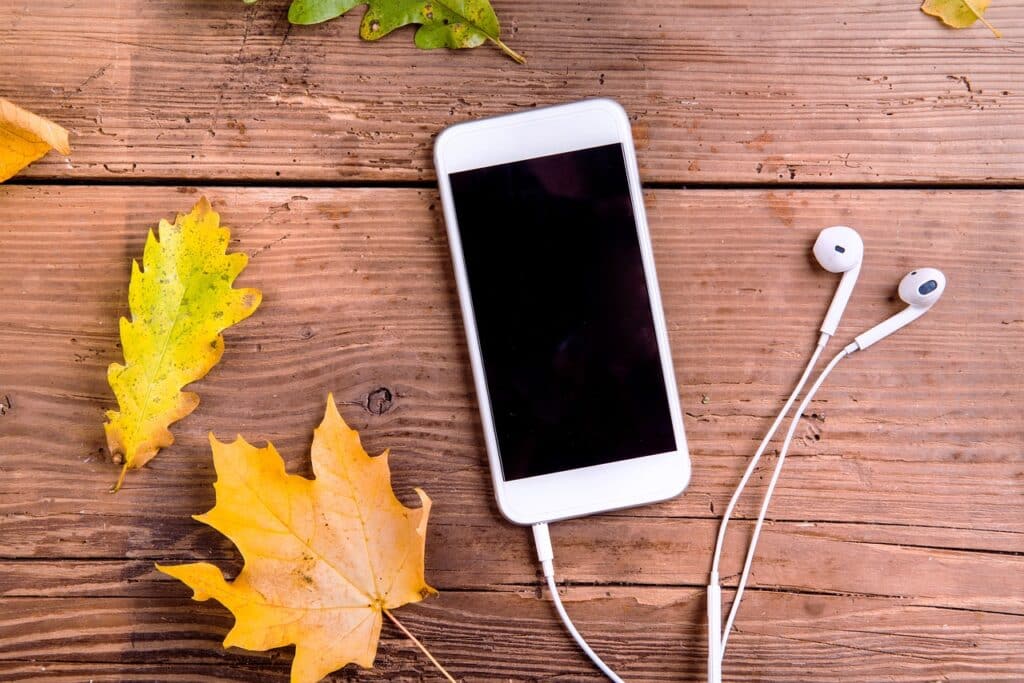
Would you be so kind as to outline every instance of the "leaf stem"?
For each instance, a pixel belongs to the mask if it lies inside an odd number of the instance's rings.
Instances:
[[[125,479],[126,474],[128,467],[128,463],[126,458],[125,462],[121,470],[120,474],[116,483],[109,491],[110,493],[114,493],[118,492],[122,485]]]
[[[1001,33],[984,18],[981,13],[975,8],[970,0],[961,0],[966,7],[988,28],[989,28],[997,39],[1002,37]]]
[[[447,679],[451,683],[458,683],[416,637],[401,624],[393,614],[387,609],[382,609],[383,613],[416,645]]]
[[[510,48],[498,38],[495,38],[488,35],[487,38],[499,47],[502,51],[516,62],[520,64],[525,64],[527,59]]]

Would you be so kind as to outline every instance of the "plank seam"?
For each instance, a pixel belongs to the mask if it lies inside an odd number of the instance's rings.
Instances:
[[[249,189],[274,189],[285,188],[308,189],[408,189],[437,190],[436,180],[328,180],[224,178],[173,178],[167,177],[141,178],[132,182],[116,179],[96,177],[74,178],[48,178],[14,177],[3,184],[10,186],[84,187],[96,186],[111,187],[194,187],[198,186]],[[1015,179],[980,182],[847,182],[843,183],[823,182],[794,182],[786,183],[703,181],[675,182],[654,181],[642,183],[644,190],[747,190],[770,191],[843,191],[888,190],[940,191],[949,190],[972,191],[999,190],[1024,190],[1024,181]]]

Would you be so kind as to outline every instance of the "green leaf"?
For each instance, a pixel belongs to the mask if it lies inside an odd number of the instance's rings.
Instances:
[[[421,50],[445,47],[454,49],[476,47],[487,41],[491,42],[520,64],[526,60],[500,40],[500,26],[496,15],[488,0],[293,0],[288,13],[289,21],[294,24],[315,24],[341,16],[357,5],[368,5],[360,27],[360,36],[366,40],[376,40],[401,27],[413,24],[420,26],[415,35],[415,43]]]

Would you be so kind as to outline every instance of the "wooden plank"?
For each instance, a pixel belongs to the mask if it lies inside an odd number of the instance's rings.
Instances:
[[[594,1],[588,3],[494,0],[509,43],[529,57],[528,65],[518,66],[495,50],[417,52],[408,29],[370,46],[357,39],[358,14],[317,27],[288,27],[285,0],[267,0],[248,7],[214,0],[43,1],[0,5],[0,72],[8,74],[3,95],[62,123],[73,132],[71,161],[53,156],[27,171],[28,178],[358,181],[414,181],[432,178],[431,140],[443,126],[457,121],[593,96],[611,96],[621,101],[634,119],[643,178],[658,182],[1009,183],[1024,179],[1024,61],[1016,58],[1024,15],[1020,3],[995,3],[986,14],[1007,36],[1000,42],[981,26],[955,33],[919,11],[916,4],[869,0],[811,5],[793,0],[754,5],[740,1],[687,3]]]
[[[0,422],[6,450],[0,502],[12,523],[42,514],[137,514],[137,495],[146,496],[146,516],[191,514],[212,504],[206,433],[274,440],[295,470],[306,471],[306,450],[326,392],[334,391],[372,450],[395,449],[399,489],[418,484],[441,491],[453,507],[494,519],[450,271],[433,192],[407,190],[210,190],[244,251],[255,255],[243,281],[263,287],[267,298],[258,316],[229,333],[225,361],[198,386],[204,408],[175,427],[178,445],[128,482],[139,494],[106,497],[113,470],[103,457],[102,410],[111,405],[104,368],[117,358],[115,322],[124,311],[129,258],[140,253],[145,229],[159,217],[190,206],[196,195],[162,188],[6,188],[0,191],[11,216],[0,235],[8,305],[0,337],[0,373],[14,407]],[[773,511],[782,520],[864,521],[1019,532],[1021,518],[1009,503],[1019,496],[1021,326],[1020,234],[1008,229],[1021,219],[1024,197],[1019,193],[818,192],[750,193],[661,191],[649,194],[655,244],[696,470],[690,494],[657,509],[658,515],[706,517],[721,510],[740,470],[806,357],[836,281],[803,256],[818,226],[838,219],[859,226],[868,240],[867,266],[840,333],[844,339],[895,311],[893,284],[916,263],[935,262],[951,276],[950,294],[925,319],[842,366],[825,387],[788,465]],[[393,394],[386,411],[364,409],[371,393],[384,386]],[[254,387],[239,408],[238,386]],[[138,549],[125,540],[119,553]]]
[[[264,664],[254,667],[232,664],[216,667],[175,663],[133,664],[131,668],[133,675],[146,680],[192,683],[220,683],[227,680],[249,683],[254,680],[285,683],[289,680],[287,667]],[[53,683],[62,682],[79,683],[84,680],[94,682],[121,682],[125,680],[125,667],[119,663],[33,662],[6,662],[0,661],[0,675],[7,681],[37,681],[42,678]],[[351,672],[346,675],[336,675],[326,680],[359,680],[359,673]]]
[[[860,540],[857,525],[774,523],[763,532],[752,577],[754,585],[811,592],[899,597],[914,596],[915,604],[947,608],[989,610],[1024,615],[1024,557],[1018,552],[968,551]],[[553,534],[561,577],[590,584],[682,585],[694,587],[706,585],[716,525],[715,520],[638,519],[630,517],[610,517],[599,520],[572,521],[556,526]],[[241,565],[236,551],[213,532],[195,535],[208,543],[171,553],[154,544],[145,560],[95,559],[71,563],[65,558],[0,560],[0,597],[95,596],[165,596],[164,577],[155,571],[153,562],[176,563],[181,560],[210,559],[233,577]],[[431,527],[428,539],[428,581],[441,590],[487,589],[497,585],[526,584],[538,580],[534,557],[525,531],[450,514]],[[737,532],[730,537],[722,567],[723,585],[735,585],[742,563],[751,523],[738,523]],[[59,518],[49,525],[54,529],[64,529]],[[887,530],[881,521],[871,530]]]
[[[669,503],[554,527],[561,576],[593,586],[570,588],[571,609],[628,679],[695,680],[702,667],[702,586],[717,519],[750,454],[801,368],[836,282],[805,256],[818,227],[835,222],[855,225],[868,243],[864,273],[839,335],[844,340],[895,311],[894,283],[914,265],[936,264],[951,278],[947,295],[926,318],[840,367],[815,402],[780,483],[754,574],[755,590],[742,612],[729,663],[737,678],[791,680],[929,679],[990,680],[1019,678],[1024,586],[1024,475],[1021,471],[1024,327],[1021,321],[1024,193],[1013,191],[656,191],[646,195],[694,465],[691,490]],[[0,420],[0,678],[41,676],[74,680],[88,668],[101,681],[129,668],[144,678],[284,678],[289,656],[222,654],[216,646],[231,622],[222,607],[187,601],[187,590],[151,571],[152,560],[214,559],[229,571],[238,567],[231,545],[189,518],[213,504],[206,432],[276,442],[293,471],[309,473],[306,452],[328,390],[373,452],[392,447],[395,485],[403,498],[423,485],[436,501],[427,572],[445,592],[439,601],[411,609],[410,621],[465,679],[593,677],[535,591],[536,573],[525,531],[504,523],[493,506],[436,194],[422,189],[205,188],[233,232],[235,248],[253,255],[242,283],[264,289],[264,305],[254,317],[228,333],[226,358],[196,389],[204,403],[173,430],[178,441],[112,496],[105,491],[117,473],[103,452],[102,410],[111,406],[104,368],[117,358],[116,319],[124,313],[129,263],[157,218],[187,209],[199,194],[195,188],[0,186],[0,287],[0,392],[13,406]],[[375,678],[432,676],[414,650],[388,633]],[[732,582],[749,523],[740,523],[726,558]],[[749,519],[758,499],[753,494],[740,511]]]
[[[730,680],[913,681],[942,679],[986,681],[1015,680],[1024,665],[1019,643],[1024,634],[1024,617],[982,612],[969,613],[918,607],[907,601],[753,591],[744,610],[751,616],[733,636],[725,667]],[[292,656],[285,650],[258,653],[235,649],[225,653],[219,644],[231,624],[231,614],[214,603],[196,603],[186,599],[91,599],[8,600],[0,617],[0,675],[9,681],[41,674],[82,672],[85,664],[109,676],[115,669],[163,678],[169,673],[195,672],[237,680],[242,672],[258,672],[261,680],[281,680]],[[501,591],[447,593],[399,611],[400,618],[460,680],[602,680],[561,629],[549,603],[530,586]],[[626,680],[662,681],[699,680],[703,672],[703,598],[699,590],[679,588],[594,588],[569,586],[563,596],[580,629]],[[418,651],[388,624],[374,671],[358,671],[358,680],[437,679]],[[357,673],[354,665],[330,680],[348,680]]]

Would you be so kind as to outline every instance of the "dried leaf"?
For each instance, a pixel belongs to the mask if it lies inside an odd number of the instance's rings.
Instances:
[[[108,411],[105,429],[111,454],[123,456],[123,469],[114,490],[120,487],[127,469],[141,467],[174,440],[168,425],[190,414],[200,403],[197,394],[180,391],[184,386],[205,376],[221,357],[225,348],[221,331],[253,314],[262,299],[258,289],[234,289],[231,285],[248,262],[245,253],[226,254],[231,232],[219,224],[219,216],[203,197],[187,215],[179,215],[174,224],[160,220],[158,241],[150,230],[143,255],[143,268],[134,260],[129,291],[130,320],[120,319],[120,337],[126,364],[110,364],[107,378],[118,400],[120,411]]]
[[[984,25],[990,29],[997,38],[1001,38],[1000,32],[984,19],[983,14],[990,4],[990,0],[924,0],[921,9],[925,13],[936,17],[949,26],[955,28],[965,28],[974,24],[977,20],[981,20]]]
[[[502,42],[500,38],[500,26],[496,15],[488,0],[293,0],[288,13],[289,21],[294,24],[315,24],[341,16],[356,6],[366,4],[368,8],[363,17],[359,35],[366,40],[376,40],[401,27],[412,24],[420,25],[415,34],[415,44],[419,49],[448,48],[473,48],[489,40],[518,63],[524,63],[525,59]]]
[[[387,453],[371,458],[361,445],[358,433],[347,426],[329,395],[324,419],[315,431],[311,453],[315,479],[286,474],[283,461],[271,443],[259,449],[238,438],[233,444],[222,443],[210,436],[216,472],[216,504],[208,513],[195,517],[233,540],[246,562],[235,581],[226,583],[220,569],[206,562],[157,569],[190,585],[196,600],[217,599],[234,614],[236,621],[223,644],[259,651],[295,644],[291,682],[315,681],[351,662],[369,668],[375,658],[383,613],[435,592],[424,579],[424,543],[431,501],[422,490],[417,489],[423,507],[409,509],[397,500],[391,487]]]
[[[48,120],[19,107],[6,99],[0,98],[0,182],[6,181],[32,162],[42,158],[53,148],[66,157],[70,154],[70,149],[67,130]]]

